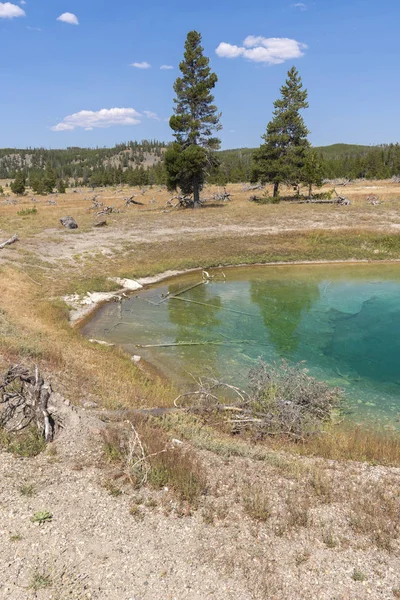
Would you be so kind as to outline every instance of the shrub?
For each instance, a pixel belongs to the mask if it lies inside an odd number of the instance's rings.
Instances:
[[[32,207],[34,208],[29,208],[23,209],[17,212],[17,213],[19,216],[23,216],[36,215],[37,213],[38,212],[36,207]]]
[[[34,457],[41,453],[46,448],[46,442],[44,438],[37,429],[37,428],[33,426],[19,433],[11,433],[7,432],[3,429],[0,429],[0,445],[9,452],[17,456],[24,457]]]
[[[261,205],[272,204],[279,204],[281,200],[280,196],[271,196],[269,195],[269,191],[268,190],[261,196],[253,195],[248,199],[251,201]]]
[[[104,450],[108,461],[116,461],[122,463],[124,471],[135,486],[139,487],[147,483],[158,489],[165,487],[171,489],[181,501],[185,501],[192,505],[196,505],[200,496],[206,492],[207,483],[204,469],[193,451],[189,448],[175,447],[170,441],[164,430],[143,420],[137,420],[131,430],[123,429],[109,428],[103,431]]]
[[[243,497],[243,503],[244,509],[248,516],[258,521],[265,522],[271,517],[271,508],[269,499],[262,488],[257,487],[255,488],[249,487],[246,491]]]
[[[291,365],[283,359],[279,364],[268,364],[261,361],[258,366],[251,370],[249,374],[250,390],[248,409],[254,417],[251,423],[258,431],[260,436],[269,435],[283,434],[299,439],[303,439],[313,434],[320,433],[326,423],[332,421],[335,413],[340,409],[342,400],[342,392],[337,388],[330,388],[325,382],[321,382],[310,376],[301,364]]]

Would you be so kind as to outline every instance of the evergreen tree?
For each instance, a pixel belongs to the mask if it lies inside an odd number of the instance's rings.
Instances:
[[[25,187],[26,177],[24,172],[22,171],[18,171],[16,175],[15,179],[11,184],[11,189],[14,194],[19,195],[23,195],[25,192]]]
[[[59,179],[57,183],[57,189],[58,193],[63,194],[65,194],[66,190],[66,185],[63,180],[64,179]]]
[[[56,174],[52,167],[50,162],[46,163],[46,167],[44,175],[44,188],[47,193],[52,193],[55,186],[56,186],[57,178]]]
[[[170,120],[170,126],[176,141],[170,146],[165,155],[165,164],[167,172],[167,184],[170,190],[180,188],[185,195],[193,194],[194,206],[200,206],[200,192],[205,180],[208,168],[218,163],[212,151],[219,148],[220,141],[213,133],[221,129],[219,122],[220,116],[217,107],[213,104],[214,98],[211,92],[218,80],[216,74],[212,73],[209,64],[209,59],[203,55],[203,48],[201,44],[201,35],[194,30],[188,33],[185,45],[184,59],[179,66],[182,76],[177,78],[174,85],[174,90],[176,94],[174,113]]]
[[[320,187],[322,186],[323,176],[323,164],[316,151],[309,149],[306,155],[305,162],[302,171],[302,182],[308,185],[308,195],[310,199],[312,195],[312,189],[313,185]]]
[[[281,98],[275,101],[274,106],[273,119],[268,123],[266,132],[263,136],[264,142],[254,154],[254,168],[252,179],[257,179],[263,183],[274,182],[274,197],[278,196],[280,183],[296,185],[303,179],[301,175],[306,161],[307,151],[310,145],[307,139],[309,132],[299,111],[308,108],[307,97],[307,91],[303,87],[298,71],[293,67],[288,73],[288,77],[285,84],[281,88]]]
[[[44,177],[42,172],[37,172],[33,174],[30,174],[29,178],[29,182],[32,189],[35,193],[40,194],[44,194],[45,190]]]

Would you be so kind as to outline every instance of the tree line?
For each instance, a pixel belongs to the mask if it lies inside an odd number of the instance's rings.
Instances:
[[[259,148],[219,151],[220,141],[217,136],[221,127],[221,114],[215,104],[212,92],[218,81],[217,75],[211,71],[208,58],[204,55],[201,34],[192,30],[187,36],[183,59],[179,66],[181,74],[175,81],[174,113],[169,122],[175,142],[168,145],[156,140],[122,143],[112,148],[68,148],[64,150],[29,149],[24,150],[0,149],[0,178],[14,178],[11,188],[16,193],[23,193],[27,184],[38,194],[49,193],[55,189],[63,194],[67,185],[103,186],[127,184],[132,185],[166,185],[171,190],[179,190],[186,202],[190,196],[193,207],[201,204],[201,191],[205,182],[221,184],[252,181],[273,184],[274,196],[278,198],[282,184],[294,186],[306,185],[311,196],[313,186],[320,186],[324,179],[347,178],[383,179],[400,174],[400,145],[396,144],[372,147],[338,145],[324,148],[312,148],[308,138],[309,132],[302,113],[308,108],[308,94],[295,67],[291,68],[275,102],[272,118],[268,123]]]

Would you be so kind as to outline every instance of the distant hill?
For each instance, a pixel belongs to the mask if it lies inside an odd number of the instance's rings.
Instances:
[[[48,149],[42,148],[14,149],[10,148],[0,149],[0,178],[14,178],[17,171],[22,169],[27,172],[44,170],[46,164],[50,163],[60,177],[67,179],[74,178],[82,178],[95,171],[107,169],[135,169],[140,168],[147,169],[161,163],[167,144],[156,140],[144,140],[140,142],[131,142],[119,144],[111,148],[89,148],[71,147],[64,149]]]
[[[369,152],[375,149],[380,146],[370,146],[351,144],[344,144],[339,143],[331,145],[315,147],[314,149],[319,153],[325,158],[340,158],[344,156],[364,155]]]
[[[42,148],[16,149],[0,149],[0,179],[13,179],[18,171],[24,171],[29,185],[35,178],[42,177],[45,167],[49,163],[58,178],[70,184],[99,186],[114,185],[125,183],[136,185],[154,184],[161,185],[167,183],[163,157],[168,144],[155,140],[145,140],[119,144],[111,148],[85,148],[73,147],[51,150]],[[396,144],[372,146],[339,143],[315,148],[319,155],[323,170],[323,174],[326,179],[351,178],[383,179],[400,174],[400,146]],[[254,148],[239,148],[219,151],[220,167],[209,175],[208,182],[219,184],[247,182],[251,177]]]

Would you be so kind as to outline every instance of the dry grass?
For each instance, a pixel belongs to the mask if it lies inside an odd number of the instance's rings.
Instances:
[[[400,487],[392,482],[388,481],[379,484],[373,483],[365,485],[362,489],[357,490],[356,498],[353,501],[351,509],[350,520],[351,526],[356,533],[369,537],[370,541],[378,547],[389,552],[393,550],[393,543],[400,537]]]
[[[149,468],[147,476],[147,482],[156,489],[166,488],[172,491],[181,502],[185,502],[191,507],[197,507],[199,499],[207,492],[207,478],[204,468],[192,449],[188,447],[174,446],[163,429],[140,419],[135,422],[135,427],[144,449]],[[141,473],[136,470],[132,471],[131,464],[129,460],[129,441],[130,429],[108,427],[102,432],[105,455],[108,461],[118,462],[135,486],[141,486],[143,481]]]
[[[270,518],[271,514],[271,501],[263,488],[259,487],[247,487],[244,492],[243,497],[243,506],[246,514],[253,519],[257,521],[264,522]]]
[[[374,430],[368,425],[361,426],[348,424],[348,425],[335,428],[323,435],[312,438],[304,443],[296,445],[291,444],[290,447],[296,452],[303,455],[319,456],[327,459],[340,460],[351,460],[373,464],[400,466],[400,437],[397,433],[379,429]]]

